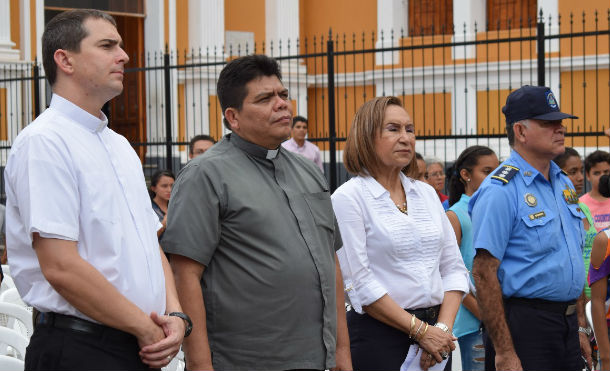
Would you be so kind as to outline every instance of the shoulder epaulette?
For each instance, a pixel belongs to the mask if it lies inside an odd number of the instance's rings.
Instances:
[[[503,165],[493,174],[491,178],[499,180],[505,184],[507,184],[512,177],[517,173],[518,173],[520,169],[516,167],[509,165]]]

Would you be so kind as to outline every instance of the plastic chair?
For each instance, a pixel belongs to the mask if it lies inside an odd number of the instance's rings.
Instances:
[[[7,371],[23,371],[24,369],[24,361],[10,356],[0,355],[0,370]]]
[[[7,290],[0,293],[0,302],[6,302],[16,304],[24,307],[28,307],[27,306],[23,301],[20,296],[19,293],[15,287],[7,289]]]
[[[0,327],[0,343],[6,346],[0,346],[0,350],[2,350],[6,355],[13,352],[9,352],[8,345],[18,353],[14,355],[23,361],[25,357],[26,348],[29,342],[29,340],[16,331],[12,329],[5,327]]]
[[[5,302],[0,302],[0,314],[9,318],[5,327],[7,327],[16,330],[24,336],[29,339],[33,332],[33,325],[32,316],[31,312],[24,307],[16,304]]]
[[[15,288],[15,284],[14,281],[11,276],[5,274],[1,284],[0,287],[0,292],[6,291],[7,290],[11,288]]]

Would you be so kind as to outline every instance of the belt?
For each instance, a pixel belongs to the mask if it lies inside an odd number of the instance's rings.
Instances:
[[[440,310],[440,305],[430,307],[426,308],[414,309],[404,309],[409,313],[426,322],[431,323],[435,323],[438,317]]]
[[[510,298],[504,298],[504,302],[508,304],[528,306],[529,307],[568,316],[572,315],[576,313],[576,301],[561,302],[551,301],[542,299],[532,298],[528,298],[512,297]]]
[[[61,329],[67,329],[80,332],[98,336],[104,336],[120,342],[129,342],[138,341],[135,336],[123,331],[114,328],[75,317],[52,312],[40,312],[35,320],[36,326],[40,326],[53,327]]]

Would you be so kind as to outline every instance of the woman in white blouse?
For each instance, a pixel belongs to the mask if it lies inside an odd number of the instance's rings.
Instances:
[[[421,355],[420,365],[424,370],[445,359],[455,347],[451,329],[463,295],[468,289],[468,274],[461,257],[454,233],[436,193],[432,187],[425,183],[412,178],[416,173],[414,124],[397,97],[379,97],[365,103],[355,115],[344,149],[344,163],[347,171],[356,176],[337,189],[332,198],[344,245],[338,252],[345,288],[352,308],[347,314],[353,365],[355,370],[399,370],[412,344],[419,344]]]

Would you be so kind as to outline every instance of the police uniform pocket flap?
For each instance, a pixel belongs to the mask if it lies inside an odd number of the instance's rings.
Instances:
[[[543,226],[553,219],[554,215],[550,212],[545,210],[533,210],[521,216],[521,218],[526,226],[531,227]]]
[[[569,204],[567,206],[573,216],[578,218],[580,219],[584,219],[586,216],[585,217],[584,213],[578,204]]]

